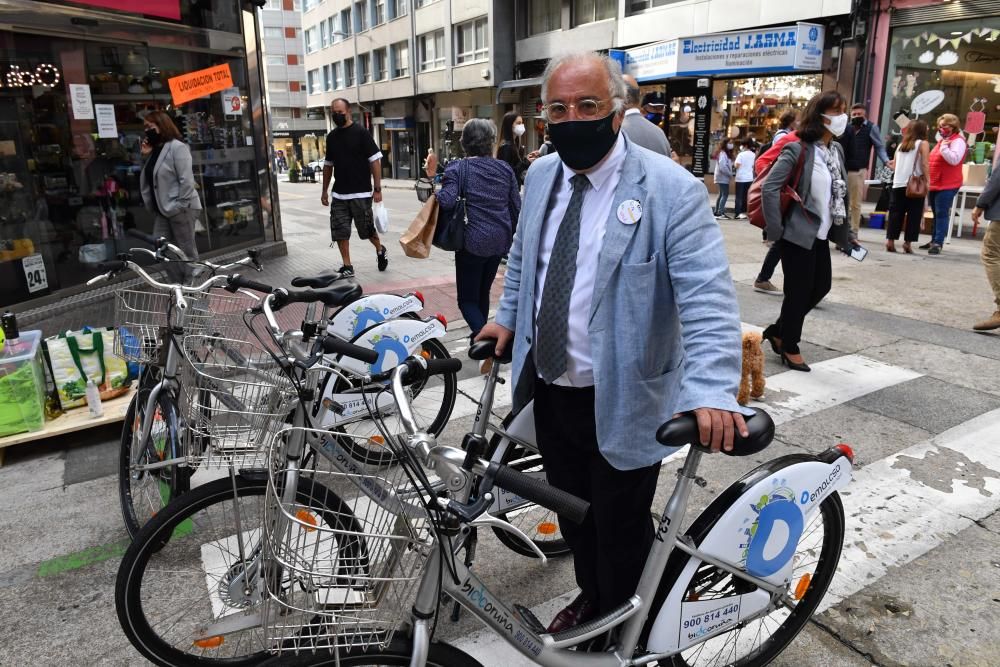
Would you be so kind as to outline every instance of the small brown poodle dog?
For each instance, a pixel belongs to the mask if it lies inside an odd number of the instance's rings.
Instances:
[[[746,405],[751,398],[759,399],[763,396],[765,387],[765,377],[764,372],[765,362],[761,345],[762,337],[760,333],[754,332],[744,332],[742,339],[742,372],[740,384],[737,396],[737,400],[740,405]]]

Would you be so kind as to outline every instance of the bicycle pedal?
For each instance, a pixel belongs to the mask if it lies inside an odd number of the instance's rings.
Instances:
[[[506,384],[506,380],[502,377],[500,377],[498,376],[496,380],[497,384],[504,385]]]
[[[512,609],[518,617],[534,632],[539,635],[548,633],[546,628],[534,614],[531,610],[519,604],[515,604]]]
[[[697,476],[694,479],[694,483],[699,486],[699,487],[704,488],[707,486],[707,482],[703,477]]]

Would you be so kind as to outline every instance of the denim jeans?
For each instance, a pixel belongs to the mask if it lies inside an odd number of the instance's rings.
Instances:
[[[457,296],[458,306],[470,329],[473,337],[481,330],[488,320],[490,301],[490,292],[499,268],[501,256],[481,257],[460,249],[455,256]]]
[[[725,214],[725,208],[729,194],[729,183],[717,183],[717,185],[719,192],[714,211],[715,215],[720,216]]]
[[[946,238],[949,228],[951,208],[956,194],[958,190],[955,189],[930,191],[928,197],[928,202],[933,212],[935,222],[932,240],[932,243],[942,247]]]

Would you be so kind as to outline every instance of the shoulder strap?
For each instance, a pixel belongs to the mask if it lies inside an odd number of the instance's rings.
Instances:
[[[800,152],[795,169],[793,173],[794,182],[792,184],[793,189],[798,190],[798,186],[801,179],[804,163],[805,155],[807,148],[802,142],[798,142],[800,147]]]

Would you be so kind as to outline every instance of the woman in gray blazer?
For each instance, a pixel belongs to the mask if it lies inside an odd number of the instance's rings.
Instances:
[[[145,206],[154,215],[153,236],[164,237],[177,246],[191,259],[196,259],[198,254],[195,238],[195,225],[200,215],[202,204],[195,188],[191,153],[187,145],[181,141],[180,132],[167,114],[161,110],[148,113],[144,119],[145,135],[140,152],[147,158],[140,173],[140,187]],[[186,274],[183,267],[167,266],[168,273],[173,281],[181,281]]]
[[[778,243],[784,279],[784,298],[779,319],[762,333],[785,365],[794,370],[810,371],[799,350],[804,317],[830,292],[832,278],[829,241],[848,252],[855,243],[849,224],[845,221],[849,203],[847,199],[847,175],[841,146],[833,139],[842,134],[847,127],[846,100],[838,91],[826,91],[813,97],[806,107],[797,132],[798,140],[785,145],[761,188],[762,208],[765,216],[767,238]],[[783,214],[781,208],[781,191],[786,185],[795,183],[801,156],[802,165],[796,189],[800,201],[792,201]]]

